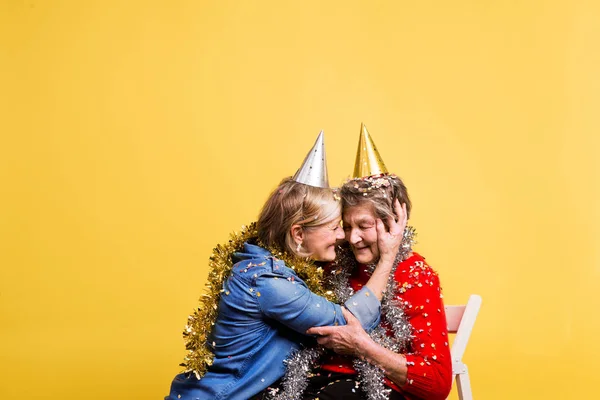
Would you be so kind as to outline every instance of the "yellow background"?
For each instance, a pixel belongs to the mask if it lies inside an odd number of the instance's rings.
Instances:
[[[256,216],[267,195],[283,176],[293,174],[321,128],[326,132],[331,182],[337,185],[352,172],[360,121],[365,121],[388,167],[406,181],[414,202],[413,222],[420,234],[418,248],[441,274],[447,303],[463,302],[471,292],[483,296],[483,306],[466,354],[476,399],[573,399],[598,397],[597,374],[599,356],[600,200],[600,114],[600,4],[594,0],[476,1],[58,1],[4,0],[0,2],[0,399],[158,399],[166,394],[184,353],[180,332],[203,287],[210,248]]]

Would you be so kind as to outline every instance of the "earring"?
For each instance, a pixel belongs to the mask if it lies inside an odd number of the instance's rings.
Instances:
[[[296,252],[300,252],[300,250],[302,245],[301,241],[300,243],[298,243],[296,248]]]

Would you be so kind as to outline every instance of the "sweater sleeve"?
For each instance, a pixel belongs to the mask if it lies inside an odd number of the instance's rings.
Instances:
[[[445,400],[451,390],[452,378],[452,366],[448,338],[447,324],[438,274],[422,260],[418,260],[400,274],[398,282],[401,286],[399,298],[403,303],[409,322],[413,328],[413,337],[411,349],[406,355],[408,372],[406,384],[400,389],[404,392],[420,399]]]

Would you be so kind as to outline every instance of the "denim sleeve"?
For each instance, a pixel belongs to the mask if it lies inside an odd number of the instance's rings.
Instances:
[[[310,328],[316,326],[324,326],[345,325],[346,323],[341,310],[341,306],[311,292],[303,282],[280,276],[264,275],[255,279],[256,298],[262,311],[265,315],[278,321],[298,332],[304,334]],[[350,298],[345,304],[347,309],[358,319],[365,330],[370,331],[378,325],[380,320],[380,302],[368,288],[364,287]]]

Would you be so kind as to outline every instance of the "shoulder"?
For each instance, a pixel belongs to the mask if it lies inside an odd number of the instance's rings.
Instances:
[[[400,293],[403,293],[410,289],[417,287],[428,287],[439,288],[439,279],[438,274],[426,261],[424,257],[414,251],[411,256],[398,264],[395,274],[395,279],[401,285]]]
[[[411,257],[399,264],[396,271],[395,278],[397,285],[397,291],[396,298],[401,301],[404,309],[412,323],[415,317],[423,317],[443,315],[440,311],[443,309],[442,292],[438,275],[436,271],[430,266],[420,254],[414,253]]]
[[[239,262],[234,265],[232,269],[232,275],[244,279],[248,279],[255,280],[261,277],[282,277],[287,278],[296,276],[295,271],[287,267],[283,261],[273,256],[269,255],[247,259]]]

